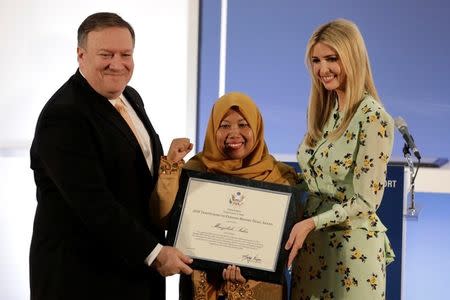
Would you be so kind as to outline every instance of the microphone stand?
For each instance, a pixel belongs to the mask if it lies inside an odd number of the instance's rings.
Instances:
[[[403,153],[410,171],[410,201],[406,214],[407,217],[414,217],[412,218],[418,217],[418,209],[416,208],[415,201],[415,196],[414,192],[415,186],[415,180],[420,163],[420,159],[418,165],[417,163],[417,168],[415,169],[409,149],[408,145],[405,142],[403,149]]]

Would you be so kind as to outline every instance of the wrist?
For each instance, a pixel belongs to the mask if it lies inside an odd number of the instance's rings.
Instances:
[[[167,159],[169,162],[176,162],[175,155],[171,155],[170,150],[168,154],[164,156],[166,160]]]
[[[309,218],[305,220],[305,221],[307,228],[311,230],[311,231],[315,229],[316,227],[315,223],[313,218]]]

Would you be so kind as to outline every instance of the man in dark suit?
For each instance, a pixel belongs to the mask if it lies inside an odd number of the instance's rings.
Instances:
[[[131,299],[165,299],[165,276],[182,272],[189,275],[192,271],[188,265],[192,260],[173,247],[164,246],[164,232],[151,224],[148,215],[149,199],[158,177],[159,159],[163,153],[159,138],[145,112],[143,101],[137,92],[127,85],[133,73],[133,53],[135,37],[132,27],[118,15],[111,13],[98,13],[88,17],[79,27],[77,55],[80,69],[48,100],[40,115],[31,149],[31,163],[37,188],[37,205],[30,251],[30,284],[32,300]],[[178,146],[177,151],[181,157],[193,147],[188,141],[185,146]]]

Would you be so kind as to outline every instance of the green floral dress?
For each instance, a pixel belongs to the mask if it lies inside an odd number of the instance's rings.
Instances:
[[[304,142],[300,145],[297,155],[307,187],[310,192],[305,209],[305,217],[313,217],[317,229],[309,234],[293,265],[292,274],[292,300],[316,299],[385,299],[386,265],[393,260],[394,255],[386,234],[386,228],[379,219],[376,213],[383,195],[386,175],[387,163],[392,151],[394,132],[394,123],[391,116],[371,96],[366,94],[347,129],[341,137],[333,142],[327,139],[328,134],[338,127],[342,119],[342,113],[338,112],[337,103],[325,127],[323,136],[314,147],[308,147]]]

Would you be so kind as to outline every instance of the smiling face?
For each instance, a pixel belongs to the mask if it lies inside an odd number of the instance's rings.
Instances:
[[[109,27],[96,30],[88,33],[86,41],[83,46],[77,49],[77,53],[80,70],[88,82],[94,90],[103,96],[109,99],[117,98],[123,91],[131,78],[134,69],[133,54],[133,40],[130,32],[127,28],[117,27]]]
[[[253,132],[245,118],[238,112],[236,110],[230,109],[223,118],[216,133],[216,143],[220,151],[232,159],[243,159],[250,153],[253,148],[255,141]]]
[[[313,47],[311,54],[311,64],[313,73],[328,91],[335,91],[339,94],[345,92],[345,82],[346,78],[345,73],[342,67],[342,64],[338,55],[334,49],[327,45],[320,42]]]

